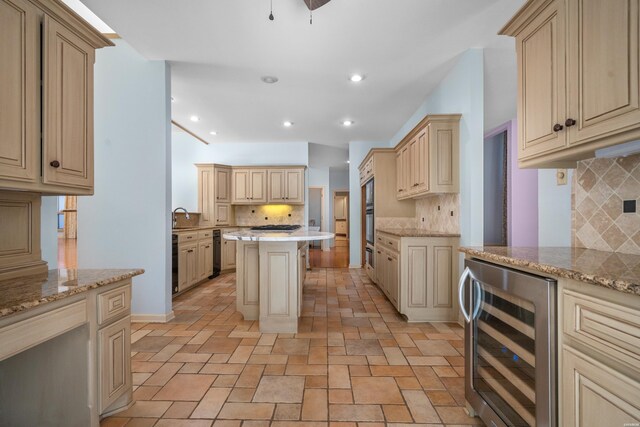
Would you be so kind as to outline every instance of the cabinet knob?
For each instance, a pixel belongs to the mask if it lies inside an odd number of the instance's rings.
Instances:
[[[51,160],[50,164],[52,167],[57,168],[60,166],[60,162],[56,160],[52,161]]]
[[[392,258],[388,258],[390,257],[386,258],[389,260],[387,261],[392,261]]]
[[[571,118],[568,118],[565,122],[565,126],[568,127],[574,126],[576,124],[576,120]]]
[[[558,132],[562,130],[564,128],[563,125],[559,124],[555,124],[553,128],[554,133],[555,132]]]
[[[193,250],[189,250],[186,252],[191,253],[193,252]]]

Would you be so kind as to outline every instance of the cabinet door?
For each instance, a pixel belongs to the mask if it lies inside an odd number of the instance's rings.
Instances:
[[[125,393],[131,390],[132,385],[131,362],[131,352],[130,348],[131,340],[131,321],[130,316],[128,316],[98,331],[99,346],[98,351],[100,379],[100,400],[100,414]]]
[[[267,203],[267,175],[266,170],[250,170],[250,199],[251,203]]]
[[[305,190],[304,181],[304,169],[291,169],[285,171],[286,190],[286,194],[285,196],[287,203],[304,203],[304,194]]]
[[[409,153],[408,151],[409,159],[409,185],[408,185],[410,193],[414,193],[418,184],[418,172],[420,165],[420,161],[418,151],[418,142],[417,137],[409,142]]]
[[[198,274],[198,247],[196,243],[186,245],[186,273],[187,277],[186,282],[186,287],[190,287],[199,281]]]
[[[232,240],[223,240],[222,257],[222,270],[232,269],[236,268],[236,256],[237,242]]]
[[[381,249],[377,249],[375,255],[375,265],[374,267],[375,271],[376,283],[381,290],[384,290],[385,273],[385,255]]]
[[[43,152],[42,159],[43,183],[54,184],[89,190],[93,189],[93,77],[94,49],[66,27],[45,15],[43,31]]]
[[[230,223],[231,206],[228,204],[216,203],[215,207],[216,217],[216,225],[229,225]]]
[[[450,123],[432,123],[428,125],[428,148],[429,164],[427,172],[427,187],[430,192],[437,193],[455,193],[459,192],[459,135],[458,122],[454,124]]]
[[[618,132],[640,128],[639,57],[638,51],[640,42],[638,0],[568,0],[568,25],[567,78],[569,102],[567,118],[575,120],[576,124],[568,128],[569,136],[569,144],[580,144],[599,137],[614,135]]]
[[[430,163],[429,155],[428,136],[427,130],[425,127],[418,135],[416,139],[415,159],[415,168],[416,166],[415,175],[416,185],[415,192],[425,192],[429,190],[429,175],[428,175]]]
[[[214,212],[214,202],[213,198],[214,192],[214,171],[213,167],[203,166],[198,166],[198,209],[201,214],[200,221],[201,225],[208,226],[215,225]]]
[[[286,196],[286,192],[285,171],[280,169],[276,170],[268,170],[268,203],[284,203]]]
[[[178,254],[178,291],[181,291],[185,289],[189,286],[188,257],[188,251],[192,247],[189,245],[179,245]]]
[[[198,276],[199,282],[207,278],[213,274],[213,243],[211,239],[207,240],[203,240],[198,243]]]
[[[565,48],[563,16],[563,9],[558,7],[558,1],[553,1],[538,15],[516,39],[516,46],[518,61],[519,106],[518,112],[519,150],[518,159],[524,159],[561,148],[566,145],[566,133],[564,129],[554,130],[554,125],[563,126],[566,118],[565,71]]]
[[[40,113],[39,98],[39,23],[38,12],[31,2],[24,0],[0,0],[0,77],[0,137],[0,179],[36,182],[39,176],[38,158],[39,154]]]
[[[232,203],[248,203],[250,200],[250,171],[247,169],[234,169],[232,175],[233,175],[232,188]]]
[[[216,202],[220,202],[227,203],[231,202],[230,192],[231,186],[231,181],[230,176],[231,172],[230,169],[225,168],[215,167],[215,186]]]
[[[408,273],[407,278],[407,295],[402,295],[406,302],[406,309],[424,309],[429,306],[428,291],[428,270],[427,266],[428,250],[428,246],[409,246],[407,249]]]
[[[398,302],[399,290],[399,258],[395,253],[390,255],[391,260],[389,263],[390,276],[389,291],[389,296],[392,302],[397,309],[399,306]]]
[[[640,384],[618,372],[570,347],[564,346],[562,350],[560,397],[562,403],[559,425],[568,427],[572,426],[589,427],[636,425],[640,422]]]
[[[410,195],[412,191],[412,187],[411,180],[412,180],[411,173],[411,164],[410,149],[409,145],[405,145],[402,150],[402,168],[403,174],[404,192],[405,196]]]
[[[396,154],[396,195],[398,199],[402,198],[404,195],[403,179],[404,177],[402,167],[402,151],[398,151]]]

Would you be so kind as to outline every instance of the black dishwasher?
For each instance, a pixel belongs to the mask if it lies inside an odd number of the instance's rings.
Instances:
[[[213,238],[213,274],[209,277],[212,278],[219,276],[221,271],[221,250],[222,252],[221,243],[221,234],[220,230],[213,230],[212,236]]]

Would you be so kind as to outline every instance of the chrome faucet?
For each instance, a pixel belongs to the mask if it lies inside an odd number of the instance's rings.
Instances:
[[[189,213],[185,208],[179,207],[173,210],[172,214],[173,228],[175,228],[177,224],[176,216],[175,215],[176,211],[180,210],[184,211],[185,215],[185,217],[187,220],[191,218],[190,217]]]

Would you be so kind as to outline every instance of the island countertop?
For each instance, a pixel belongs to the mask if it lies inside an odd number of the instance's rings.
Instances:
[[[227,240],[249,241],[276,242],[312,241],[321,240],[327,240],[335,237],[334,233],[314,231],[310,231],[306,228],[301,228],[292,232],[269,231],[239,230],[239,231],[224,233],[223,238]]]
[[[0,281],[0,318],[74,295],[93,289],[133,277],[144,273],[144,269],[61,269],[59,270],[49,270],[47,276],[28,276]]]
[[[640,256],[637,255],[569,247],[461,247],[460,251],[465,253],[469,256],[516,267],[523,267],[553,276],[566,278],[631,294],[640,295]]]
[[[377,231],[388,234],[400,237],[460,237],[460,233],[452,233],[435,231],[413,228],[406,229],[396,228],[378,228]]]

